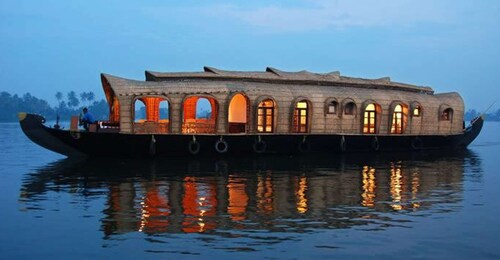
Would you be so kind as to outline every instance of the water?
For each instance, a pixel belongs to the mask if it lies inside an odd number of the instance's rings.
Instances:
[[[497,238],[500,233],[499,215],[500,153],[500,123],[487,122],[480,136],[467,151],[450,154],[426,153],[297,157],[277,156],[273,157],[133,160],[107,159],[84,161],[72,161],[36,146],[25,137],[17,124],[0,124],[0,259],[30,258],[196,258],[287,258],[353,257],[470,258],[500,258]]]

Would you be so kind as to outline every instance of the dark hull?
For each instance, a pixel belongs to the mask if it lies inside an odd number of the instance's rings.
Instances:
[[[50,128],[43,124],[44,118],[38,115],[26,114],[24,118],[20,120],[21,127],[24,132],[32,141],[49,150],[71,157],[89,156],[94,157],[139,157],[162,156],[207,156],[217,154],[233,155],[242,154],[299,154],[322,153],[373,152],[408,151],[458,149],[465,149],[477,136],[481,130],[483,123],[483,119],[479,118],[460,135],[424,135],[420,136],[410,135],[343,135],[333,134],[329,135],[303,134],[245,134],[205,135],[164,134],[144,135],[112,133],[88,132],[72,132],[65,130]]]

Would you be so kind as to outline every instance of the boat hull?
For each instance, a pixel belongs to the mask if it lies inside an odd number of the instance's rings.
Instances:
[[[479,118],[460,135],[374,135],[310,134],[224,134],[220,135],[206,134],[191,135],[181,134],[132,134],[74,131],[51,128],[44,125],[45,119],[39,115],[20,113],[20,124],[23,131],[32,141],[49,150],[71,157],[82,157],[86,156],[95,157],[143,157],[166,156],[204,156],[211,155],[280,154],[336,153],[363,152],[416,151],[443,149],[465,149],[477,136],[481,130],[483,123],[483,119]]]

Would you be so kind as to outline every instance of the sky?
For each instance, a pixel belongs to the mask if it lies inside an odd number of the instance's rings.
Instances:
[[[104,97],[99,74],[104,73],[144,81],[144,70],[165,72],[184,71],[201,71],[204,65],[226,70],[240,70],[263,71],[268,66],[287,71],[305,70],[322,73],[336,71],[346,76],[369,78],[390,77],[394,81],[432,87],[437,93],[457,91],[463,96],[467,109],[474,108],[481,112],[496,100],[493,110],[500,109],[500,0],[414,0],[299,0],[277,1],[256,0],[250,1],[181,1],[71,0],[0,0],[0,90],[22,95],[27,92],[55,104],[55,92],[93,91],[99,99]]]

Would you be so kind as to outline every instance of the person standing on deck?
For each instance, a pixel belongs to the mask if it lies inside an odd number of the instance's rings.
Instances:
[[[93,116],[88,110],[85,106],[83,109],[83,117],[80,118],[80,125],[82,125],[87,132],[89,129],[89,125],[94,123],[96,122]]]

